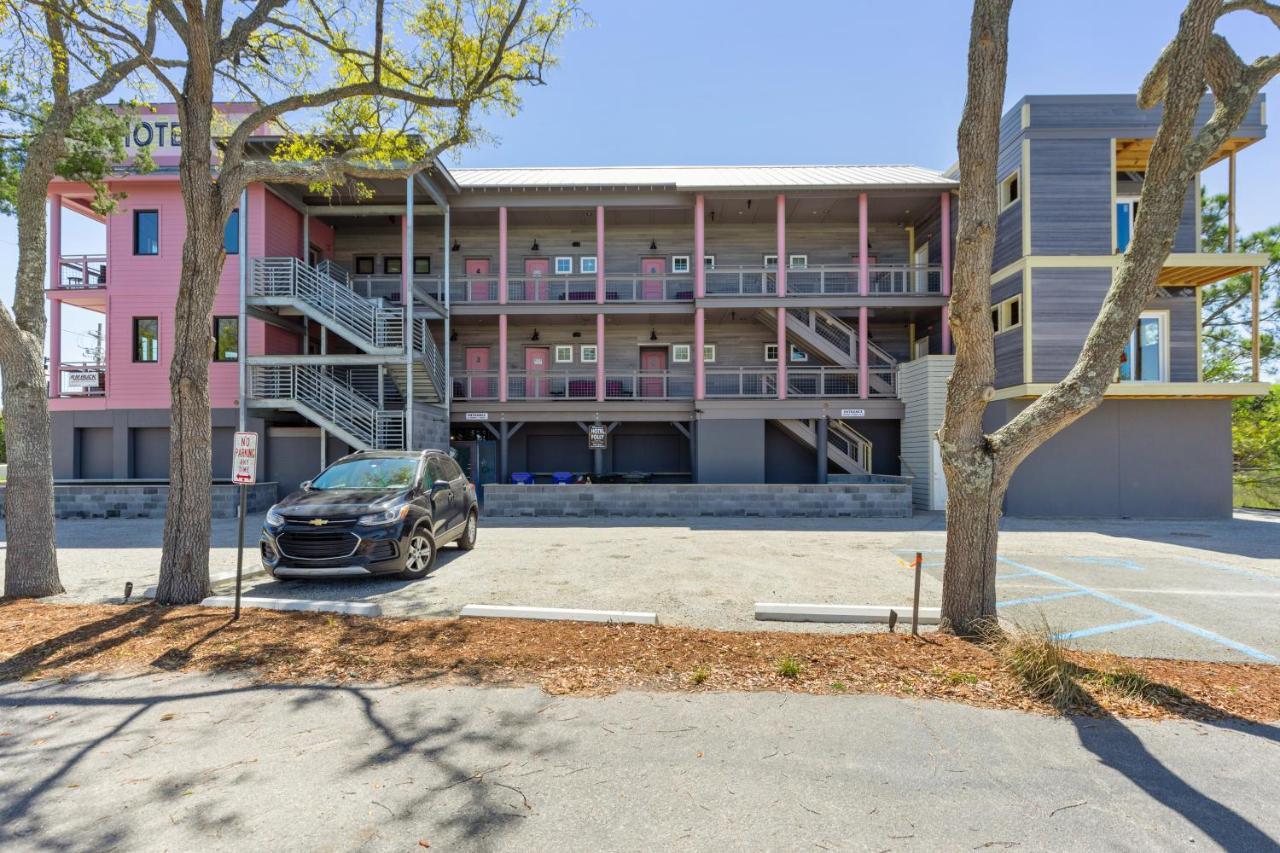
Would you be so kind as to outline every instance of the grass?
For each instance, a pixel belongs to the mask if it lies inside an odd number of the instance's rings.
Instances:
[[[710,674],[708,670],[703,666],[699,665],[693,671],[690,677],[691,682],[695,685],[700,685],[706,682]]]
[[[789,654],[783,656],[778,660],[775,671],[778,676],[789,679],[795,679],[799,677],[803,668],[801,662],[795,657]]]
[[[966,672],[959,672],[948,672],[944,677],[943,682],[951,686],[966,685],[970,685],[978,683],[979,679],[977,675]]]
[[[1030,695],[1060,710],[1064,710],[1082,705],[1086,697],[1079,683],[1083,670],[1069,658],[1066,645],[1062,643],[1042,615],[1040,622],[1029,628],[1016,626],[1006,632],[996,628],[988,633],[988,642],[1004,668],[1016,678]]]
[[[1239,472],[1235,474],[1233,482],[1233,501],[1235,506],[1258,509],[1280,509],[1280,475],[1274,472],[1259,471],[1255,472]]]

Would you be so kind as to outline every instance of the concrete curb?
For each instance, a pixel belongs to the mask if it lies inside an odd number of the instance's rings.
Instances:
[[[461,609],[460,616],[464,617],[580,621],[620,624],[635,624],[658,625],[657,613],[538,607],[489,605],[468,604]]]
[[[268,572],[260,566],[252,570],[246,569],[241,577],[245,580],[261,576],[267,576]],[[211,576],[210,581],[211,585],[226,582],[234,582],[235,578],[235,573],[213,576]],[[142,597],[149,599],[154,599],[156,594],[157,589],[157,585],[149,585],[142,591]]]
[[[899,624],[909,625],[911,620],[911,605],[895,606],[813,604],[762,603],[757,602],[755,606],[755,619],[761,621],[817,622],[832,623],[888,623],[890,609],[897,611]],[[920,607],[919,612],[919,623],[926,625],[937,625],[940,621],[940,607]]]
[[[241,602],[243,608],[268,609],[282,611],[331,612],[349,615],[368,616],[382,616],[381,606],[376,603],[274,598],[242,597]],[[234,607],[234,596],[213,596],[202,600],[201,607]]]

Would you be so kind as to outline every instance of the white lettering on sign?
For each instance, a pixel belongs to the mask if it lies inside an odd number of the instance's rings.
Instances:
[[[467,412],[465,415],[465,419],[469,421],[485,421],[489,420],[489,412]]]
[[[858,418],[865,417],[866,413],[864,409],[842,409],[840,416],[843,418]]]
[[[256,483],[258,444],[258,434],[253,432],[235,432],[233,446],[233,482],[240,485],[251,485]]]
[[[589,427],[588,434],[588,439],[589,449],[594,450],[602,450],[607,449],[608,431],[603,424],[594,424]]]
[[[67,372],[67,385],[72,388],[97,388],[100,384],[101,373],[89,371]]]

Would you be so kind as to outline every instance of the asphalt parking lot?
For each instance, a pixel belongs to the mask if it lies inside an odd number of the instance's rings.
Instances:
[[[435,571],[425,580],[276,581],[259,574],[246,583],[246,595],[378,602],[387,616],[452,617],[467,603],[655,611],[663,623],[735,630],[884,630],[875,628],[755,622],[752,614],[755,601],[910,605],[911,574],[899,561],[922,551],[925,561],[921,604],[938,606],[945,535],[940,514],[923,514],[900,520],[706,519],[492,520],[482,524],[478,548],[469,554],[445,547]],[[1280,662],[1280,515],[1241,512],[1232,520],[1219,522],[1042,520],[1006,519],[1002,528],[998,590],[1001,617],[1028,626],[1043,621],[1076,645],[1128,654],[1249,662]],[[59,557],[67,601],[119,601],[125,581],[133,581],[136,593],[156,580],[162,525],[158,520],[60,521]],[[235,521],[216,521],[211,566],[214,575],[235,571]],[[249,545],[252,550],[259,520],[251,519]],[[248,550],[247,565],[256,567],[255,552]]]

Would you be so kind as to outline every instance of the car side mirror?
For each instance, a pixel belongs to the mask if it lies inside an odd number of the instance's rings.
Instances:
[[[449,489],[451,485],[449,481],[441,479],[433,482],[431,487],[431,491],[433,494],[438,491]]]
[[[312,480],[305,480],[300,485],[301,490],[305,491],[309,491],[312,486]]]

